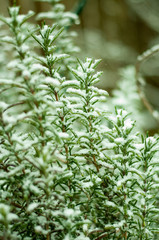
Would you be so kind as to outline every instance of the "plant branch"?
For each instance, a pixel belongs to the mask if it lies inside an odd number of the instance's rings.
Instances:
[[[146,97],[143,90],[142,91],[141,84],[142,86],[140,75],[140,70],[141,64],[147,60],[155,54],[159,52],[159,45],[157,45],[152,48],[148,50],[141,55],[137,58],[137,61],[135,66],[136,74],[135,73],[136,80],[138,91],[140,98],[144,105],[155,119],[159,122],[159,113],[157,114],[156,115],[156,111],[150,103]],[[142,80],[144,81],[143,78]]]

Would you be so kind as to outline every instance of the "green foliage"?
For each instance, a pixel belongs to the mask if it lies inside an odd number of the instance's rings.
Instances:
[[[158,170],[158,137],[142,137],[135,131],[135,122],[130,119],[128,113],[124,110],[117,109],[112,113],[106,111],[107,92],[94,86],[99,80],[101,72],[95,72],[100,61],[87,58],[83,61],[69,56],[78,49],[73,47],[67,27],[68,20],[62,29],[60,23],[62,17],[72,19],[74,15],[64,14],[62,6],[55,1],[48,1],[53,3],[52,19],[58,21],[51,26],[44,24],[38,28],[26,22],[34,13],[30,12],[26,15],[19,15],[19,7],[9,7],[9,18],[1,17],[0,19],[10,28],[9,37],[2,37],[1,45],[4,50],[2,54],[5,63],[0,65],[1,69],[0,76],[0,207],[0,238],[7,240],[21,239],[28,240],[34,239],[41,240],[75,240],[124,239],[139,240],[158,239],[158,189],[159,185]],[[7,48],[12,53],[8,55]],[[56,11],[60,6],[62,10]]]

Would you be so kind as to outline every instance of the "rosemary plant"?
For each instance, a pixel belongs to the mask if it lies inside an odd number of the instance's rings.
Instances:
[[[9,17],[0,17],[3,24],[8,26],[9,31],[4,27],[2,33],[0,44],[1,49],[0,70],[0,239],[7,240],[92,240],[106,239],[110,240],[121,239],[141,240],[158,239],[158,196],[159,181],[158,174],[158,137],[142,137],[135,131],[135,122],[130,119],[128,113],[124,110],[117,109],[111,113],[106,111],[108,93],[94,86],[99,80],[101,72],[95,72],[100,61],[89,58],[82,61],[73,57],[72,53],[78,49],[73,47],[68,25],[78,18],[75,14],[64,12],[64,6],[57,0],[49,0],[53,7],[52,12],[39,14],[38,20],[48,17],[55,22],[51,26],[43,23],[38,28],[27,21],[35,14],[31,11],[25,15],[19,15],[20,6],[9,7]]]

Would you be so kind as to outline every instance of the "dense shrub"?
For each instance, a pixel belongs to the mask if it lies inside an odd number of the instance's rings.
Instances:
[[[108,93],[94,86],[99,80],[101,72],[95,72],[100,61],[88,58],[82,61],[72,56],[77,54],[78,48],[73,45],[72,37],[73,33],[69,31],[69,25],[78,20],[77,16],[72,13],[64,12],[64,6],[57,1],[52,0],[52,11],[48,13],[42,13],[37,16],[38,20],[48,18],[53,20],[54,24],[50,26],[44,23],[38,27],[27,20],[35,14],[31,11],[26,15],[20,15],[18,6],[9,7],[9,17],[0,17],[2,23],[0,71],[0,203],[0,239],[8,240],[21,239],[28,240],[34,239],[79,240],[120,239],[143,240],[158,239],[158,189],[159,185],[158,170],[158,137],[145,137],[136,132],[135,123],[124,109],[115,108],[114,112],[107,111],[107,102]],[[9,26],[9,32],[5,26]]]

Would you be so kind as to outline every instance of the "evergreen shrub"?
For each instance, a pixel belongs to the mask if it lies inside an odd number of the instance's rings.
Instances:
[[[143,136],[136,132],[135,124],[126,110],[115,108],[114,112],[107,111],[107,103],[108,93],[94,86],[99,80],[102,73],[95,70],[101,61],[88,58],[84,60],[76,59],[78,54],[78,47],[74,46],[72,38],[75,34],[68,29],[73,22],[79,22],[76,14],[64,11],[64,6],[56,0],[49,0],[53,7],[49,13],[41,13],[35,18],[39,21],[46,19],[53,21],[53,25],[42,23],[39,27],[28,21],[34,14],[31,10],[25,15],[19,15],[20,7],[16,6],[9,7],[9,17],[1,17],[0,56],[0,239],[7,240],[105,240],[123,239],[142,240],[159,239],[158,219],[159,213],[159,182],[158,137]]]

